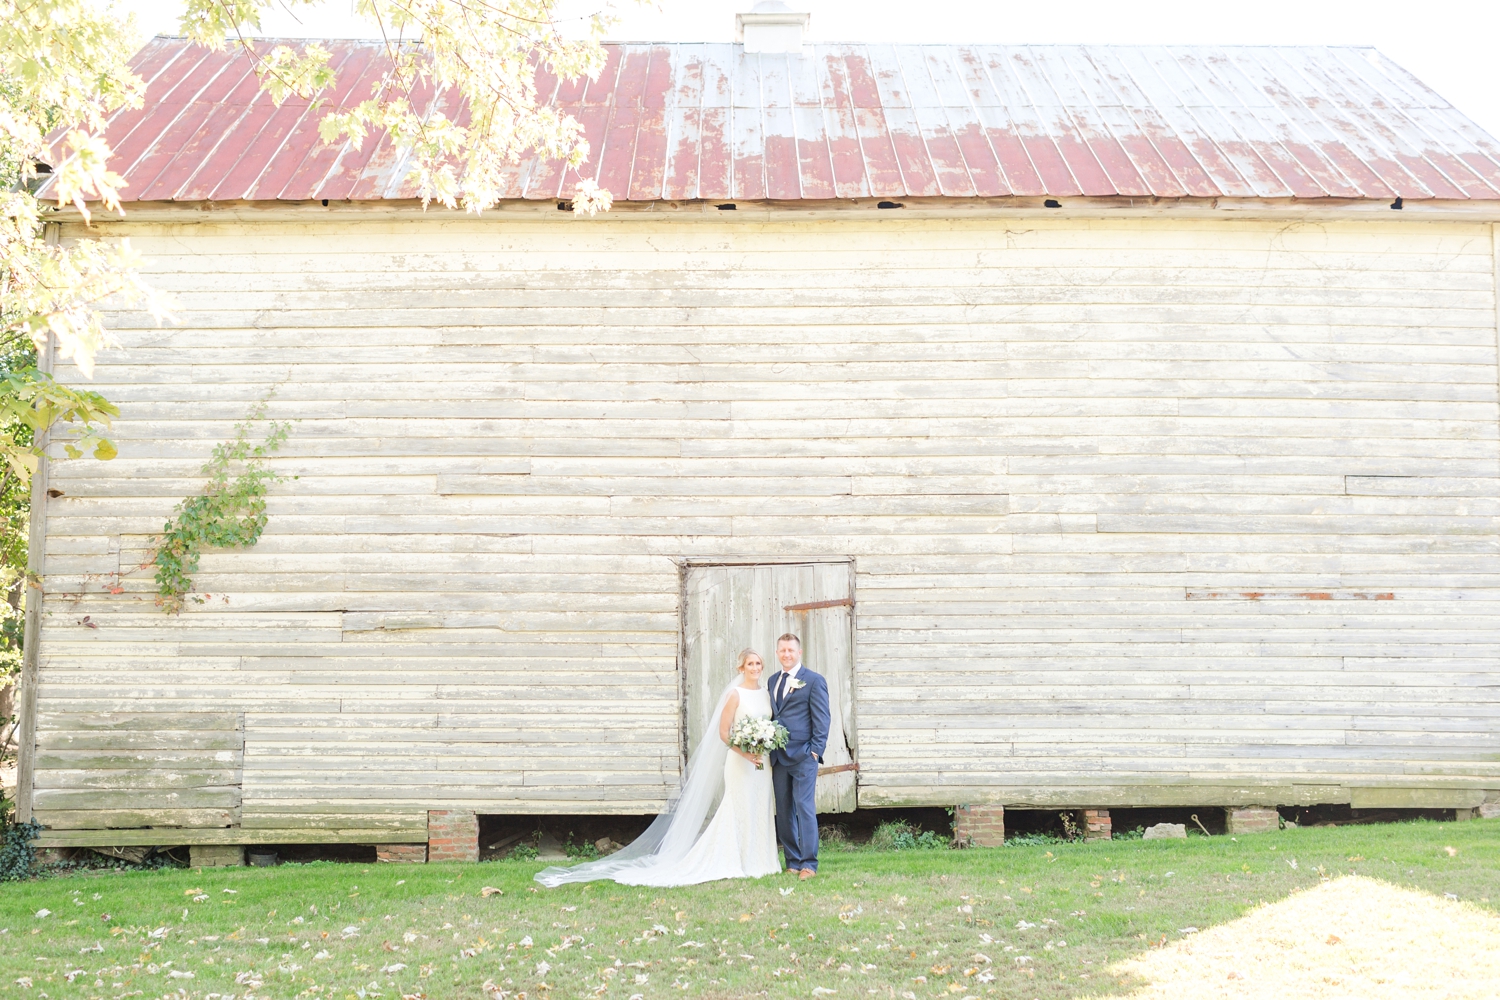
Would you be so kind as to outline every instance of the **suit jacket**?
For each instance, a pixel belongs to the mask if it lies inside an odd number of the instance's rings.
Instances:
[[[788,729],[788,742],[784,749],[772,751],[772,764],[790,765],[806,759],[812,753],[821,764],[829,736],[830,720],[829,696],[826,680],[804,664],[796,679],[803,682],[803,686],[786,694],[778,709],[775,696],[783,671],[777,670],[770,678],[767,686],[772,698],[773,718]]]

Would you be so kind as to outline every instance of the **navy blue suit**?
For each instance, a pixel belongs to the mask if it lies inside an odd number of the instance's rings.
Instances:
[[[795,690],[786,690],[785,671],[778,671],[770,677],[768,687],[772,700],[773,718],[788,729],[787,747],[771,752],[773,786],[776,805],[776,828],[784,853],[787,868],[817,870],[818,834],[815,796],[817,771],[827,745],[830,723],[829,696],[825,678],[802,665],[795,678],[803,684]]]

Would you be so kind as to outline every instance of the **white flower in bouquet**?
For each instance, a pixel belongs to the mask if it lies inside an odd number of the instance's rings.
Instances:
[[[772,750],[785,748],[789,734],[782,724],[769,719],[747,717],[738,721],[731,729],[729,741],[730,745],[750,755],[758,757]],[[756,768],[761,769],[764,765],[757,761]]]

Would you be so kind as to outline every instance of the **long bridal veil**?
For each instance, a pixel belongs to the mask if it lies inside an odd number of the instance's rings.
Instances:
[[[568,868],[557,866],[549,867],[536,874],[535,880],[548,888],[567,883],[611,879],[628,870],[644,870],[677,864],[684,859],[701,833],[710,811],[722,794],[724,783],[724,766],[729,749],[720,738],[718,723],[731,692],[742,681],[737,677],[720,695],[704,734],[685,765],[679,791],[667,807],[634,842],[608,857]]]

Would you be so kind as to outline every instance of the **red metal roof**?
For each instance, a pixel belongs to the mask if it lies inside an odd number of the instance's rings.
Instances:
[[[569,196],[581,175],[594,178],[619,200],[1064,196],[1429,199],[1500,199],[1500,144],[1411,75],[1372,49],[1317,47],[1171,47],[819,44],[797,54],[747,54],[739,44],[607,44],[608,62],[598,80],[566,83],[539,72],[539,91],[583,124],[592,152],[581,173],[534,156],[511,172],[508,198],[547,200]],[[132,62],[148,84],[145,108],[117,113],[107,131],[129,201],[411,199],[401,155],[385,139],[368,139],[362,150],[322,144],[307,101],[290,100],[277,109],[259,89],[246,56],[234,50],[214,54],[177,38],[157,37]],[[367,96],[385,58],[377,42],[329,42],[338,81],[323,107]],[[427,91],[413,103],[454,115],[452,94]]]

